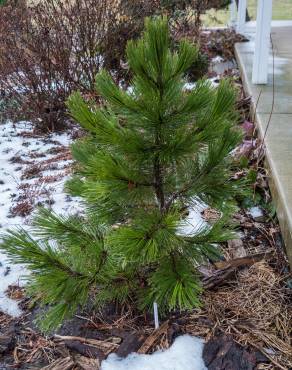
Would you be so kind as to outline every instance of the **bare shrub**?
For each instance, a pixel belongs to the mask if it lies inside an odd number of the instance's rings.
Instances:
[[[27,5],[24,0],[20,0],[17,4],[10,3],[0,8],[0,85],[1,95],[0,108],[2,116],[14,119],[29,119],[35,122],[37,128],[44,130],[53,130],[63,128],[66,121],[66,114],[65,101],[72,91],[77,89],[90,98],[94,93],[94,81],[96,73],[103,67],[110,69],[117,80],[125,78],[126,71],[121,66],[127,40],[139,36],[142,29],[144,16],[152,14],[154,2],[141,0],[132,2],[121,1],[116,7],[111,0],[44,0],[32,5]]]
[[[139,37],[144,25],[144,17],[164,13],[168,14],[170,18],[175,19],[174,12],[178,10],[187,14],[191,6],[196,15],[197,24],[192,29],[193,34],[198,33],[200,14],[212,5],[221,4],[229,0],[182,0],[178,1],[164,0],[52,0],[30,1],[30,5],[24,0],[11,0],[0,8],[0,119],[31,120],[37,129],[48,131],[63,129],[68,121],[65,102],[69,95],[76,90],[80,90],[85,97],[95,98],[94,83],[96,73],[103,67],[111,71],[117,83],[129,81],[131,77],[123,63],[127,40]],[[180,17],[184,22],[178,21],[173,29],[188,27],[189,17]]]
[[[176,31],[181,32],[182,30],[185,32],[190,31],[195,39],[199,44],[201,26],[202,24],[201,20],[201,16],[209,10],[213,8],[218,10],[219,9],[225,8],[230,4],[231,0],[159,0],[160,4],[161,11],[167,13],[172,20],[175,27]]]

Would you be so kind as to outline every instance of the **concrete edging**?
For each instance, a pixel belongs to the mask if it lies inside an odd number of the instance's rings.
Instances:
[[[277,171],[276,165],[273,159],[273,152],[270,147],[269,143],[266,144],[266,165],[269,177],[269,186],[275,206],[281,230],[285,245],[287,256],[292,269],[292,210],[287,203],[284,189]],[[251,109],[255,119],[256,126],[258,130],[260,138],[263,139],[265,130],[264,115],[268,115],[268,113],[255,112],[257,97],[253,97],[251,78],[248,76],[246,67],[243,60],[240,48],[241,43],[235,44],[235,54],[242,79],[244,91],[248,95],[252,97]],[[292,136],[291,138],[291,153],[292,151]],[[281,114],[276,115],[281,119]],[[292,87],[292,80],[291,82],[291,89]]]

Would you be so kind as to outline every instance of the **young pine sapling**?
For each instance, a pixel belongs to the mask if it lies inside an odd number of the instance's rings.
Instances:
[[[128,302],[141,309],[151,308],[156,301],[161,311],[190,309],[198,305],[201,288],[196,267],[204,261],[217,258],[219,254],[217,243],[224,241],[230,237],[228,222],[229,206],[240,185],[232,178],[232,151],[242,137],[235,127],[235,92],[228,80],[222,80],[218,88],[213,88],[208,80],[199,80],[191,92],[184,91],[185,73],[197,57],[199,51],[186,41],[181,41],[177,51],[171,51],[168,24],[166,18],[147,19],[145,32],[141,40],[128,42],[126,59],[133,74],[132,91],[124,91],[114,83],[109,73],[104,70],[96,76],[96,89],[104,101],[102,106],[89,106],[78,92],[70,97],[68,104],[71,114],[88,133],[87,137],[79,140],[71,147],[76,163],[76,173],[67,185],[69,191],[83,199],[84,215],[61,216],[42,208],[35,218],[31,234],[21,229],[6,234],[1,247],[13,262],[27,265],[30,270],[28,289],[48,309],[41,323],[44,329],[52,329],[93,298],[96,304],[101,305],[111,301]],[[185,232],[184,227],[188,221],[188,213],[203,202],[221,211],[221,218],[212,225],[196,227],[190,232]]]

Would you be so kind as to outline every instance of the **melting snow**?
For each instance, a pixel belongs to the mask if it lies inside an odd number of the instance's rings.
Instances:
[[[220,80],[220,76],[216,75],[217,76],[206,79],[211,83],[211,86],[215,88],[218,87]],[[196,88],[196,82],[186,82],[183,87],[185,91],[190,91]]]
[[[215,64],[219,63],[224,62],[224,60],[221,56],[217,55],[217,56],[211,59],[211,63]]]
[[[68,147],[72,140],[70,133],[54,134],[44,137],[33,136],[33,126],[28,122],[20,122],[14,125],[11,121],[1,124],[0,139],[0,229],[1,233],[10,228],[21,226],[28,229],[32,215],[25,210],[27,206],[35,207],[41,204],[49,204],[56,213],[74,213],[81,209],[77,199],[72,199],[63,192],[63,185],[69,174],[72,161],[68,155]],[[21,285],[19,277],[27,273],[23,266],[10,264],[4,254],[0,251],[0,311],[16,316],[21,314],[16,301],[8,298],[5,293],[9,285]],[[36,171],[31,173],[32,169]]]
[[[184,84],[184,90],[188,91],[192,90],[196,87],[196,83],[194,82],[190,83],[192,82],[188,82]]]
[[[182,223],[180,227],[178,229],[178,233],[181,235],[189,236],[193,236],[199,231],[208,227],[208,223],[206,221],[202,216],[202,212],[208,207],[205,203],[196,201],[194,201],[194,203],[189,207],[188,211],[188,215]]]
[[[187,335],[179,336],[170,348],[164,351],[158,351],[150,355],[133,353],[129,355],[124,359],[112,354],[105,360],[101,364],[101,370],[207,370],[202,357],[203,345],[204,347],[203,340],[198,338]]]
[[[253,218],[256,221],[263,221],[264,217],[264,214],[261,208],[257,206],[256,206],[249,208],[249,213]]]

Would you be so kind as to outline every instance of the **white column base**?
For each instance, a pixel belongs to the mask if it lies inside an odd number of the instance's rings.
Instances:
[[[252,76],[252,82],[255,84],[267,84],[268,78],[269,57],[270,41],[271,26],[272,16],[272,0],[258,0],[256,29],[255,47]]]

